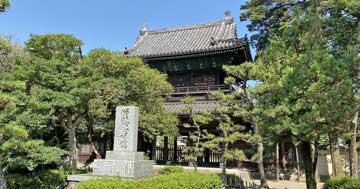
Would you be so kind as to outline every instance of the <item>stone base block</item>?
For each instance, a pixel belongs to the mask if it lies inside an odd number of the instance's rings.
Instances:
[[[152,175],[152,161],[146,160],[133,161],[125,160],[112,160],[107,159],[103,160],[95,160],[94,162],[93,175],[100,176],[116,176],[124,178],[141,178]]]
[[[127,152],[111,151],[107,151],[106,154],[106,159],[109,160],[122,160],[137,161],[144,160],[144,152]]]

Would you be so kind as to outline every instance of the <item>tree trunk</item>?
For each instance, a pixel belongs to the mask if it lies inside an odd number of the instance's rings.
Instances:
[[[2,169],[2,167],[0,167],[0,189],[7,189],[6,177]]]
[[[258,142],[258,149],[257,147],[258,155],[258,166],[260,177],[261,184],[259,185],[262,187],[266,187],[267,189],[268,185],[267,181],[266,179],[264,167],[263,162],[263,144],[262,142]]]
[[[75,127],[70,127],[67,129],[68,135],[68,146],[70,153],[70,159],[71,169],[72,171],[76,171],[77,167],[78,155],[77,156],[76,140],[76,136]]]
[[[295,155],[296,161],[297,176],[297,182],[301,181],[300,180],[300,164],[299,157],[298,148],[296,144],[294,144]]]
[[[197,172],[197,161],[195,159],[193,162],[194,170],[194,172]]]
[[[197,131],[197,137],[195,147],[195,153],[194,151],[195,157],[193,163],[194,168],[195,172],[197,172],[198,162],[198,152],[197,152],[200,146],[201,132],[201,130],[200,125],[199,125],[195,123]]]
[[[164,150],[163,155],[163,159],[166,165],[168,162],[169,153],[168,142],[168,138],[169,137],[165,136],[163,138],[164,142],[163,140],[164,144],[163,142],[164,145],[163,150]]]
[[[258,135],[259,136],[259,140],[257,141],[257,145],[258,163],[258,167],[260,178],[261,183],[260,186],[261,187],[269,188],[266,180],[264,167],[263,160],[263,151],[264,149],[263,144],[263,140],[261,136],[259,127],[257,123],[256,124],[256,119],[254,115],[251,116],[251,121],[253,125],[254,135]],[[247,81],[244,81],[244,83],[242,86],[243,92],[246,96],[246,100],[248,101],[249,105],[249,112],[254,113],[254,107],[253,100],[252,96],[248,93],[247,88]]]
[[[282,161],[282,165],[285,172],[287,172],[286,162],[287,164],[286,157],[285,144],[283,140],[281,143],[281,149]]]
[[[306,182],[307,189],[315,189],[317,188],[316,177],[316,167],[315,150],[311,142],[302,142],[302,152],[304,163],[305,172]]]
[[[343,168],[342,167],[342,162],[339,147],[338,137],[334,135],[330,134],[329,133],[330,150],[332,163],[333,171],[333,176],[344,176]]]
[[[350,176],[355,177],[359,176],[358,175],[358,161],[357,144],[357,136],[358,118],[358,112],[356,112],[353,122],[354,123],[351,140],[349,148],[349,158],[350,172]]]
[[[226,177],[226,173],[227,161],[228,160],[224,159],[222,164],[221,171],[221,177],[224,183],[225,183],[226,179],[225,181]]]
[[[279,173],[280,175],[279,170],[279,145],[277,142],[276,147],[276,179],[278,183],[279,181]]]
[[[227,142],[226,142],[222,145],[220,146],[222,147],[221,154],[220,162],[221,172],[221,178],[225,184],[226,181],[226,173],[227,163],[227,159],[225,158],[225,154],[227,151],[229,143]],[[224,134],[226,138],[226,131]]]
[[[260,182],[260,187],[263,187],[268,188],[268,184],[266,179],[264,167],[263,160],[263,151],[264,149],[263,144],[263,140],[261,136],[260,135],[258,126],[255,122],[254,124],[254,134],[259,136],[260,137],[257,143],[257,147],[258,161],[258,167],[260,178],[261,184]]]
[[[92,138],[93,132],[92,127],[93,129],[92,124],[89,124],[88,131],[88,139],[91,145],[91,147],[96,156],[96,159],[100,159],[102,158],[100,154],[96,148],[95,144],[94,143]]]
[[[173,147],[174,145],[173,158],[173,163],[176,164],[178,163],[178,152],[177,141],[177,137],[174,137],[174,141],[172,142],[174,142]]]

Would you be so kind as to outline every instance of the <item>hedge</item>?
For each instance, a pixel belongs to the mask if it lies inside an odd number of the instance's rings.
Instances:
[[[80,189],[135,189],[223,189],[223,185],[220,177],[216,174],[194,173],[175,173],[173,174],[156,176],[152,177],[145,178],[141,180],[123,180],[119,178],[103,178],[92,180],[84,181],[80,183],[77,188]]]
[[[166,166],[164,167],[159,170],[159,174],[162,175],[166,175],[176,173],[180,173],[185,172],[184,168],[180,166]]]
[[[25,175],[19,174],[10,174],[6,176],[8,189],[50,189],[48,188],[55,189],[61,189],[65,188],[67,184],[66,179],[68,173],[63,169],[60,169],[56,170],[50,170],[34,172],[35,173]]]
[[[327,181],[324,186],[324,189],[360,189],[360,178],[344,177],[334,177],[336,178],[332,178]]]

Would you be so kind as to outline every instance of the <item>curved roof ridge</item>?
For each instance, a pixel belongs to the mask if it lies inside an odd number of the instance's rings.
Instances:
[[[216,21],[197,24],[183,26],[169,27],[158,29],[150,30],[146,33],[155,33],[170,32],[175,31],[188,30],[200,28],[212,27],[219,24],[219,25],[227,21],[228,20],[220,20]]]

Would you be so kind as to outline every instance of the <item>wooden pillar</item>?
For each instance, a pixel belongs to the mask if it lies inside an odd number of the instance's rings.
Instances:
[[[165,163],[166,164],[168,160],[168,156],[169,154],[168,151],[169,153],[168,144],[168,137],[166,136],[164,136],[164,148],[163,159]]]
[[[204,153],[204,160],[206,165],[208,165],[210,161],[210,152],[209,148],[205,148]]]
[[[173,153],[174,151],[173,158],[173,163],[176,164],[177,164],[178,160],[177,162],[177,155],[178,151],[177,146],[177,137],[174,137],[174,148]]]
[[[157,140],[156,142],[156,136],[155,136],[152,141],[151,152],[151,157],[152,155],[151,159],[155,162],[153,163],[156,163],[156,144]]]

